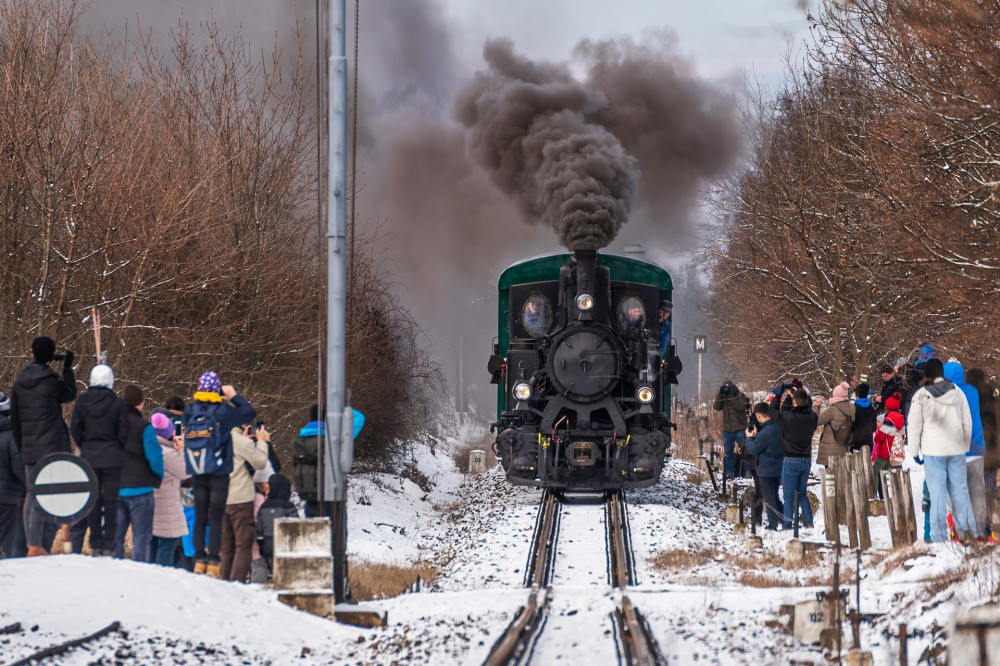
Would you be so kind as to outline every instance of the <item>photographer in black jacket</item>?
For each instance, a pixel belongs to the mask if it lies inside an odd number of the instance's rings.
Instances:
[[[799,507],[806,527],[811,528],[813,524],[813,516],[806,494],[808,476],[811,467],[812,441],[818,422],[818,415],[813,411],[809,394],[802,388],[795,389],[780,387],[773,390],[775,396],[768,409],[769,416],[776,421],[781,430],[781,446],[785,457],[782,466],[782,483],[784,506],[784,529],[792,529],[794,492],[798,490],[800,494]]]
[[[57,357],[53,339],[39,336],[32,341],[33,362],[22,369],[14,383],[11,396],[11,420],[15,442],[23,460],[27,479],[31,480],[35,465],[46,455],[56,452],[71,452],[70,438],[62,412],[62,404],[73,401],[77,395],[72,367],[74,356],[69,350]],[[49,554],[43,543],[43,531],[46,517],[35,501],[30,487],[23,511],[29,556]],[[61,377],[47,365],[54,360],[63,360],[63,372]]]

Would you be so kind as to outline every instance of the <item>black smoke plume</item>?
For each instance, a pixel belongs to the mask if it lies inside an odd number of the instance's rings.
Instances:
[[[526,220],[551,227],[568,249],[597,249],[611,242],[633,212],[633,202],[642,212],[644,234],[670,231],[672,248],[691,242],[690,224],[702,186],[732,167],[743,142],[732,99],[697,78],[686,61],[676,56],[670,34],[660,34],[641,45],[627,38],[579,44],[574,55],[588,72],[583,80],[575,79],[566,65],[531,61],[516,54],[509,40],[490,40],[483,49],[488,70],[479,73],[457,95],[456,117],[467,129],[467,143],[471,154],[489,172],[494,183],[517,202]]]
[[[607,104],[602,95],[573,80],[565,68],[547,64],[537,64],[516,55],[509,40],[488,40],[483,52],[490,71],[480,73],[458,94],[456,116],[469,130],[469,148],[477,160],[489,171],[496,185],[515,199],[529,222],[539,222],[552,228],[563,245],[571,250],[603,248],[610,243],[627,220],[636,188],[635,160],[623,148],[619,140],[603,126],[588,119],[589,115]]]

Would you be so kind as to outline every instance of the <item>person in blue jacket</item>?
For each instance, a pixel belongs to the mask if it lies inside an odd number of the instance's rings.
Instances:
[[[969,405],[972,421],[972,426],[970,447],[966,455],[966,470],[969,493],[976,524],[976,537],[984,540],[986,536],[987,512],[984,463],[985,443],[978,392],[976,388],[966,383],[964,367],[958,361],[952,360],[943,365],[944,378],[954,384],[963,392]]]
[[[754,406],[753,413],[759,427],[755,427],[752,420],[746,431],[745,447],[747,452],[757,457],[757,472],[762,496],[767,512],[769,530],[777,530],[783,523],[784,507],[778,497],[778,488],[781,481],[784,456],[781,441],[781,430],[775,421],[770,417],[768,403],[760,402]]]
[[[660,303],[659,314],[659,346],[661,357],[667,353],[671,341],[672,327],[670,319],[670,315],[672,311],[672,301],[665,299]]]

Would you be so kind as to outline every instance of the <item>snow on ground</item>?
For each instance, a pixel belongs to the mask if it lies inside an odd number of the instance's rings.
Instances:
[[[509,485],[498,468],[473,478],[457,472],[451,459],[451,441],[417,445],[411,464],[433,487],[386,475],[361,475],[351,478],[348,545],[352,560],[402,564],[431,563],[441,574],[431,589],[367,603],[389,613],[389,627],[371,630],[347,627],[286,608],[273,589],[215,581],[176,570],[106,559],[69,556],[0,561],[0,626],[19,621],[26,630],[0,638],[0,662],[7,663],[41,648],[86,635],[118,619],[124,630],[47,662],[52,664],[129,663],[222,664],[479,664],[527,595],[521,586],[541,491]],[[813,598],[830,575],[834,552],[823,546],[801,567],[787,567],[783,559],[788,533],[763,532],[764,550],[753,554],[723,519],[724,507],[701,472],[690,462],[672,461],[656,487],[626,493],[639,585],[628,594],[647,619],[671,663],[752,664],[825,663],[820,649],[797,644],[783,626],[779,606]],[[870,520],[875,547],[862,561],[861,609],[875,619],[862,627],[863,645],[873,650],[876,664],[898,663],[895,634],[901,621],[918,632],[910,641],[910,663],[941,640],[941,631],[958,605],[970,606],[990,597],[997,587],[996,557],[992,549],[967,549],[949,544],[922,545],[891,555],[885,517]],[[552,612],[536,651],[536,663],[606,664],[615,654],[609,613],[619,595],[607,585],[603,561],[603,514],[598,507],[575,507],[562,518]],[[854,555],[845,549],[842,562],[843,584],[851,588],[850,608],[854,608]],[[819,542],[824,537],[821,512],[803,540]],[[918,508],[921,477],[918,469],[912,477]]]
[[[25,631],[0,637],[0,655],[7,664],[43,648],[93,633],[117,620],[129,636],[114,635],[46,663],[89,664],[102,657],[107,661],[146,664],[169,659],[170,664],[248,664],[283,663],[308,651],[311,660],[334,661],[346,654],[346,646],[357,638],[359,631],[293,610],[277,601],[275,593],[252,586],[237,585],[153,565],[76,555],[61,555],[41,558],[0,560],[0,627],[19,622]]]

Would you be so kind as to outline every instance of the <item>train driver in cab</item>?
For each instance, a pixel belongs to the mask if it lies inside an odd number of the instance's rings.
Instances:
[[[659,311],[659,345],[661,356],[666,354],[670,344],[671,338],[671,323],[669,319],[672,309],[672,302],[667,299],[661,300]]]

